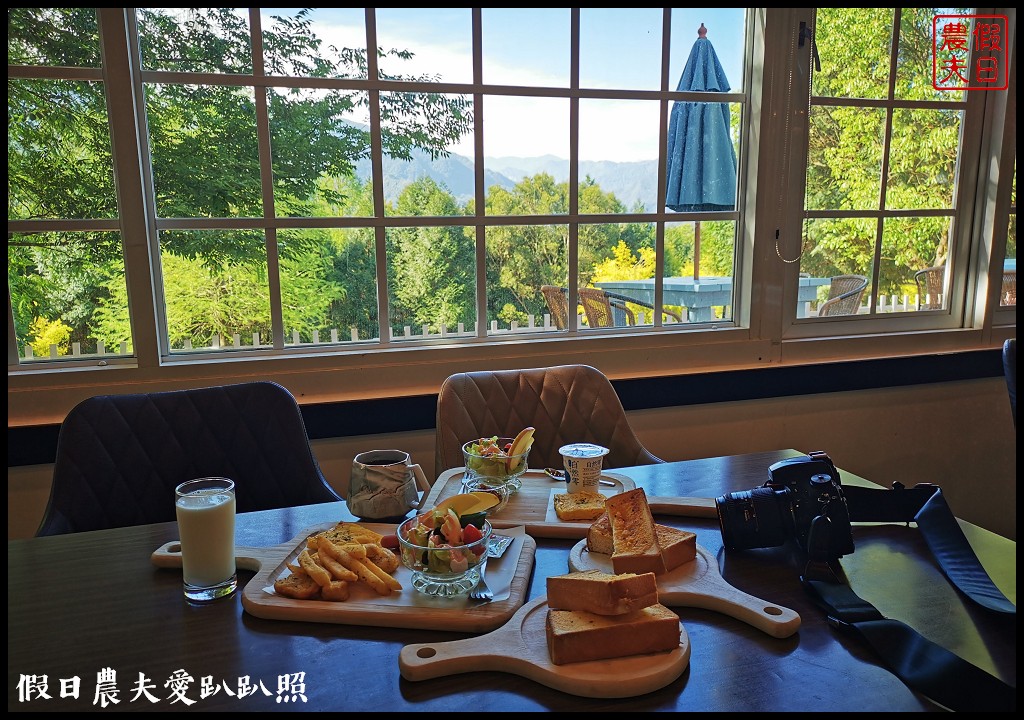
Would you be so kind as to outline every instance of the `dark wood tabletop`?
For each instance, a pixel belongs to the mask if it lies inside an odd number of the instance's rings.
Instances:
[[[471,637],[464,633],[260,619],[242,610],[240,594],[199,608],[184,602],[180,570],[156,568],[149,557],[155,549],[178,537],[176,522],[8,542],[8,708],[15,711],[308,710],[392,711],[893,711],[941,709],[910,690],[857,641],[831,628],[801,587],[794,551],[790,546],[725,553],[716,520],[662,515],[657,522],[694,531],[700,544],[717,557],[723,577],[738,589],[797,611],[803,619],[797,634],[778,640],[736,619],[708,610],[675,607],[692,645],[689,666],[678,679],[658,691],[628,699],[590,699],[567,694],[510,673],[473,672],[416,682],[401,678],[398,659],[402,646]],[[975,606],[946,581],[915,526],[869,524],[854,527],[855,551],[840,560],[853,589],[887,616],[907,623],[921,634],[1008,683],[1016,685],[1016,617],[998,616]],[[650,495],[712,497],[762,485],[772,462],[800,453],[787,450],[619,469]],[[235,542],[259,548],[284,543],[315,524],[353,519],[342,502],[239,514]],[[998,587],[1016,602],[1016,543],[967,523],[960,524]],[[575,541],[539,538],[528,600],[545,596],[545,578],[567,572],[568,555]],[[116,671],[117,705],[97,699],[98,676],[108,668]],[[185,694],[193,705],[174,698],[172,678],[182,675],[195,679]],[[279,678],[294,679],[303,672],[302,701],[292,692],[279,693]],[[204,697],[200,681],[208,675],[217,691]],[[841,471],[843,483],[870,485],[866,480]],[[141,675],[148,681],[151,700],[136,689]],[[77,699],[69,696],[75,676],[80,680]],[[240,584],[254,575],[240,572]],[[254,694],[238,693],[240,683]]]

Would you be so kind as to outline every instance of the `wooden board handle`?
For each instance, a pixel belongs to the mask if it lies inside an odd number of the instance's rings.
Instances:
[[[529,656],[521,642],[511,633],[503,633],[501,637],[502,643],[497,643],[493,633],[487,636],[444,642],[407,645],[400,652],[400,661],[403,676],[410,680],[423,680],[469,672],[486,671],[499,671],[531,677],[532,662],[522,658]]]
[[[741,621],[775,638],[787,638],[800,628],[801,618],[794,610],[772,603],[744,592],[724,582],[715,585],[714,595],[698,592],[675,592],[671,591],[659,592],[659,601],[668,606],[682,606],[705,609],[718,612]]]
[[[236,568],[256,572],[260,571],[265,561],[272,561],[276,558],[278,562],[294,548],[295,543],[286,543],[278,546],[263,548],[258,548],[239,546],[235,547]],[[180,540],[174,540],[166,543],[155,550],[151,556],[151,562],[157,567],[174,569],[182,567],[181,545]]]
[[[731,585],[721,575],[716,558],[698,543],[695,559],[657,577],[659,602],[670,607],[693,607],[715,611],[742,621],[776,638],[789,637],[799,629],[801,622],[799,614],[790,609],[751,595]],[[585,539],[577,543],[570,551],[569,566],[572,571],[597,569],[606,572],[614,572],[609,555],[588,552]]]
[[[647,501],[652,513],[678,516],[708,518],[717,518],[717,512],[715,500],[711,498],[664,496],[648,496]]]
[[[519,675],[561,691],[586,697],[605,698],[629,697],[648,693],[661,688],[678,678],[688,665],[690,656],[689,639],[684,627],[680,627],[680,646],[672,651],[561,665],[554,665],[550,659],[545,630],[547,605],[546,597],[533,600],[520,608],[508,623],[483,636],[454,641],[408,645],[402,648],[399,655],[400,672],[405,679],[415,681],[431,679],[447,675],[481,671],[497,671]]]

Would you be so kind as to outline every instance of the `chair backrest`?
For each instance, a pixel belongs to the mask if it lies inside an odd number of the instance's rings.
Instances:
[[[917,306],[918,310],[931,310],[942,309],[943,303],[945,272],[945,266],[935,266],[916,271],[914,277],[918,292],[918,299]]]
[[[1004,306],[1016,306],[1016,274],[1015,270],[1004,270],[1001,289],[1001,295],[1000,304]]]
[[[610,449],[603,465],[608,469],[663,462],[645,449],[632,430],[614,387],[603,373],[588,365],[564,365],[544,368],[459,373],[446,378],[439,392],[436,420],[435,477],[451,468],[463,466],[462,444],[471,440],[491,436],[512,437],[529,425],[536,429],[528,463],[531,468],[563,467],[559,447],[572,442],[592,442]]]
[[[635,315],[631,309],[621,302],[617,303],[614,308],[608,293],[599,288],[587,287],[580,287],[579,292],[580,302],[584,309],[588,324],[591,328],[602,327],[614,327],[618,325],[635,325]],[[620,312],[623,319],[621,323],[616,323],[616,310]]]
[[[644,311],[650,311],[648,318],[653,325],[653,316],[654,305],[644,301],[621,294],[608,291],[604,291],[607,297],[609,302],[613,307],[620,307],[629,312],[635,315],[629,305],[635,305],[639,307]],[[663,318],[663,322],[668,323],[670,319],[676,322],[682,322],[681,315],[677,312],[663,306],[662,310]]]
[[[1014,426],[1016,426],[1016,339],[1012,338],[1004,341],[1002,352],[1002,360]]]
[[[50,499],[37,535],[50,535],[175,520],[174,489],[181,482],[197,477],[222,476],[235,480],[237,512],[242,512],[341,500],[327,482],[312,451],[299,407],[289,390],[273,382],[250,382],[241,384],[156,393],[96,396],[82,401],[70,411],[60,429]]]
[[[554,322],[557,329],[562,330],[567,329],[568,325],[568,308],[567,289],[561,287],[550,285],[542,285],[541,290],[550,312],[551,317]]]
[[[856,275],[840,275],[831,278],[829,297],[819,308],[818,317],[856,314],[860,310],[862,297],[868,282],[866,276]]]

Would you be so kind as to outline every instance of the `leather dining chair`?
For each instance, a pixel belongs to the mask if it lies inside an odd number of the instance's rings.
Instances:
[[[185,480],[220,475],[235,480],[237,513],[341,500],[328,483],[311,448],[299,407],[289,391],[276,383],[259,381],[231,385],[152,393],[96,396],[80,402],[68,414],[59,432],[51,493],[37,536],[69,533],[175,520],[175,487]]]
[[[572,442],[590,442],[609,448],[603,464],[607,469],[664,462],[644,447],[631,428],[620,400],[608,378],[597,369],[586,365],[564,365],[545,368],[468,372],[451,375],[442,384],[438,398],[436,421],[435,477],[447,470],[465,464],[461,449],[466,441],[492,436],[513,437],[526,426],[535,427],[534,443],[528,458],[530,468],[563,467],[559,447]]]

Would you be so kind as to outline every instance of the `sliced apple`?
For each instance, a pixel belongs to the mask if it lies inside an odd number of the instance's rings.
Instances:
[[[520,431],[513,441],[508,452],[509,456],[506,461],[508,473],[513,472],[514,467],[519,461],[519,457],[528,451],[532,445],[535,431],[535,427],[527,427]]]

